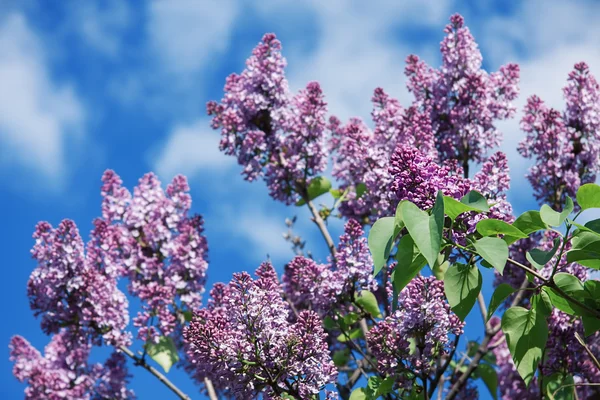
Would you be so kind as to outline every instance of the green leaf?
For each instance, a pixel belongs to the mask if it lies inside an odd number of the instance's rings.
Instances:
[[[170,369],[179,359],[178,353],[175,345],[172,339],[166,336],[159,337],[159,342],[155,343],[150,341],[146,343],[145,347],[147,354],[163,368],[166,374]]]
[[[559,373],[555,373],[548,376],[544,376],[542,381],[543,389],[543,393],[551,400],[573,400],[576,398],[574,393],[575,389],[573,377],[572,375],[565,376]]]
[[[358,388],[354,390],[353,391],[350,396],[349,400],[366,400],[368,399],[367,394],[365,388]]]
[[[330,191],[332,187],[331,182],[326,177],[318,176],[311,180],[307,188],[308,199],[313,200],[318,197]],[[301,206],[306,204],[305,199],[301,199],[296,202],[296,206]]]
[[[360,183],[356,186],[355,191],[356,189],[356,198],[360,198],[361,197],[366,193],[367,189],[366,185],[364,183]]]
[[[344,315],[343,320],[344,324],[347,326],[349,326],[353,324],[358,321],[360,316],[357,313],[353,312],[349,312],[348,314]]]
[[[368,245],[373,259],[374,267],[374,275],[377,275],[379,272],[386,264],[393,245],[394,224],[395,220],[394,217],[384,217],[377,220],[371,228],[369,232],[368,241]]]
[[[337,341],[344,343],[350,340],[354,340],[359,338],[363,336],[363,334],[361,328],[356,328],[349,332],[345,332],[348,334],[342,333],[337,337]]]
[[[407,234],[402,237],[398,245],[396,256],[397,264],[393,273],[393,283],[395,291],[399,293],[419,272],[425,265],[426,261],[422,254],[415,250],[414,242],[411,235]]]
[[[541,289],[547,293],[553,305],[560,310],[570,315],[578,315],[579,308],[575,305],[573,305],[552,288],[546,286]],[[577,308],[577,310],[574,309]]]
[[[355,302],[361,307],[374,317],[381,317],[381,313],[375,295],[371,292],[366,290],[362,290],[359,295],[360,296],[356,298]]]
[[[478,254],[484,258],[488,262],[501,274],[502,274],[509,255],[508,246],[505,241],[499,238],[491,237],[484,237],[473,243]]]
[[[460,214],[467,212],[474,212],[479,213],[483,211],[480,209],[461,202],[449,196],[443,196],[444,204],[444,209],[446,214],[454,221]]]
[[[536,311],[541,313],[545,317],[551,316],[552,308],[552,304],[548,294],[542,290],[539,294],[535,294],[531,299],[532,308],[536,309]]]
[[[471,191],[461,198],[461,203],[462,203],[478,210],[485,212],[489,211],[490,208],[487,199],[483,195],[476,191]]]
[[[581,316],[584,328],[584,332],[585,336],[589,336],[600,330],[600,319],[590,316]]]
[[[476,266],[470,266],[463,264],[457,264],[450,267],[446,272],[444,280],[444,290],[449,303],[456,315],[463,321],[469,313],[475,303],[482,286],[482,278],[481,274]]]
[[[194,313],[190,310],[185,310],[184,312],[183,310],[183,315],[186,322],[190,322],[193,318]]]
[[[488,321],[494,313],[507,298],[516,291],[511,285],[505,283],[501,283],[503,284],[498,285],[495,290],[492,296],[489,304],[487,316]]]
[[[516,238],[526,238],[529,236],[524,233],[517,228],[512,225],[500,220],[494,219],[484,219],[477,223],[476,230],[483,236],[495,236],[501,234],[509,236]]]
[[[588,298],[589,300],[589,293],[584,290],[584,286],[578,278],[568,273],[556,273],[553,279],[556,286],[569,296],[585,303]],[[560,310],[570,315],[581,316],[593,316],[591,313],[583,308],[564,297],[557,291],[553,288],[549,287],[544,287],[544,289],[549,296],[552,302],[552,304]]]
[[[600,302],[600,281],[594,280],[587,280],[584,284],[584,289],[589,296],[589,301],[585,303],[591,306],[596,309],[600,308],[598,303]],[[600,329],[600,319],[592,316],[582,316],[582,320],[584,327],[584,333],[586,337],[594,333]]]
[[[593,208],[600,208],[600,186],[592,183],[581,185],[581,187],[578,190],[576,196],[577,201],[582,210]]]
[[[589,268],[600,269],[600,236],[595,233],[580,231],[571,239],[572,248],[567,253],[567,260],[569,263],[576,262]]]
[[[347,364],[350,358],[350,350],[346,348],[342,350],[338,350],[333,353],[332,359],[334,363],[338,368]]]
[[[560,226],[571,213],[573,210],[574,206],[573,202],[571,198],[567,196],[565,206],[562,212],[558,212],[554,210],[548,205],[543,205],[540,210],[540,214],[542,221],[548,225],[553,226]]]
[[[522,307],[511,307],[503,314],[501,325],[502,329],[505,334],[508,347],[516,367],[520,375],[528,386],[534,376],[538,366],[541,360],[548,336],[548,328],[545,318],[542,313],[538,312],[534,309],[528,310]]]
[[[495,400],[497,399],[498,379],[496,370],[488,364],[480,363],[476,370],[482,380],[485,384],[493,398]]]
[[[531,233],[541,230],[547,229],[548,227],[546,223],[542,219],[539,211],[528,211],[522,214],[511,224],[522,232],[529,235]]]
[[[584,226],[589,229],[596,233],[600,234],[600,219],[597,219],[593,220],[586,222]]]
[[[381,381],[377,389],[376,393],[376,397],[383,396],[392,392],[395,381],[394,377],[390,376]]]
[[[428,215],[427,212],[420,210],[417,206],[410,202],[406,202],[402,203],[401,208],[402,217],[408,231],[411,235],[417,246],[431,267],[436,261],[441,248],[441,243],[444,220],[443,199],[441,192],[438,192],[435,205],[432,211],[432,215]]]
[[[342,194],[342,191],[338,189],[330,189],[329,192],[332,196],[333,197],[337,200],[337,199],[341,198]]]
[[[557,237],[554,241],[554,245],[551,251],[545,251],[538,249],[533,249],[526,253],[526,258],[530,263],[534,267],[539,270],[545,265],[553,258],[557,251],[560,244],[560,241]]]

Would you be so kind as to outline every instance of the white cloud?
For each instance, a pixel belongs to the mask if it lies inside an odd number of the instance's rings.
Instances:
[[[211,128],[209,119],[201,119],[191,124],[176,126],[170,133],[167,140],[154,159],[154,168],[162,178],[170,178],[177,174],[185,174],[190,178],[204,171],[210,171],[222,174],[227,172],[235,163],[235,159],[219,151],[219,133]]]
[[[590,67],[593,74],[600,80],[600,49],[597,44],[597,38],[600,34],[596,21],[600,15],[600,6],[594,3],[547,1],[530,1],[524,2],[521,9],[513,16],[493,18],[481,27],[483,33],[481,42],[484,56],[495,66],[510,62],[520,63],[521,71],[520,95],[515,104],[518,110],[516,118],[497,124],[504,134],[504,141],[501,147],[507,154],[513,178],[512,191],[517,202],[523,202],[523,193],[531,193],[531,188],[525,177],[526,171],[532,163],[519,155],[516,150],[518,143],[526,136],[519,128],[523,108],[529,96],[536,94],[547,104],[559,110],[565,110],[562,88],[566,85],[568,74],[577,62],[586,61]]]
[[[361,116],[367,121],[371,108],[371,98],[375,87],[382,87],[390,94],[408,103],[410,96],[405,87],[404,67],[406,57],[412,52],[419,49],[407,43],[400,43],[394,36],[394,30],[408,23],[429,27],[434,26],[439,28],[441,40],[444,23],[449,14],[446,2],[399,2],[395,1],[370,3],[329,1],[331,2],[312,2],[320,30],[319,42],[313,54],[297,56],[288,54],[290,69],[289,77],[292,87],[298,89],[311,80],[316,80],[321,83],[332,113],[344,119],[353,116]],[[427,51],[424,58],[428,59],[431,52]]]
[[[225,50],[228,45],[233,23],[239,7],[233,0],[207,0],[203,1],[187,0],[180,0],[156,1],[150,3],[148,28],[151,41],[158,56],[169,72],[181,74],[196,72],[204,66],[211,62],[211,56],[215,53]]]
[[[78,31],[89,45],[98,51],[111,56],[116,56],[120,50],[121,40],[120,36],[122,32],[130,23],[130,11],[126,2],[114,1],[105,2],[102,6],[92,1],[86,2],[75,3],[74,11],[72,16],[76,31]]]
[[[43,45],[37,36],[29,27],[21,14],[13,14],[6,17],[0,24],[0,80],[2,87],[0,94],[0,142],[2,142],[0,153],[0,165],[18,165],[34,172],[56,184],[60,184],[66,161],[65,144],[67,138],[81,131],[84,118],[84,110],[76,94],[70,86],[57,84],[52,81],[46,62]]]

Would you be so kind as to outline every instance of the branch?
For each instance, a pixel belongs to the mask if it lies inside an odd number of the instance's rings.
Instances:
[[[435,391],[438,387],[444,376],[444,374],[452,360],[457,349],[458,345],[461,335],[456,335],[455,337],[453,349],[448,356],[443,366],[441,365],[438,369],[436,374],[432,382],[430,390],[428,394],[431,399]],[[441,394],[441,388],[440,391]]]
[[[456,397],[471,375],[478,366],[480,361],[487,353],[492,337],[501,330],[501,326],[499,325],[492,329],[486,329],[486,334],[475,355],[472,359],[464,374],[462,374],[454,384],[446,397],[446,400],[452,400]],[[511,307],[515,306],[520,303],[525,293],[525,288],[530,285],[526,277],[521,285],[520,289],[515,296],[511,303]]]
[[[320,231],[326,243],[333,258],[335,259],[336,251],[335,244],[329,232],[325,223],[318,210],[312,202],[312,201],[308,199],[308,196],[302,196],[309,208],[313,216],[312,220],[316,224]]]
[[[170,380],[155,368],[147,363],[142,359],[138,357],[128,348],[124,346],[120,346],[117,348],[131,358],[136,366],[140,366],[147,370],[172,391],[182,400],[191,400],[191,398],[174,385]],[[213,400],[217,400],[216,394],[215,397],[210,397]],[[212,387],[212,382],[210,386]],[[207,387],[208,390],[208,384]]]

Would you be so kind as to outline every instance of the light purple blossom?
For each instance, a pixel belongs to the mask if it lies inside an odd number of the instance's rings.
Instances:
[[[257,272],[258,279],[254,280],[246,273],[237,273],[227,286],[219,285],[214,292],[213,300],[208,307],[199,310],[184,334],[188,347],[188,356],[195,369],[195,377],[209,377],[219,391],[239,399],[252,398],[263,391],[267,397],[289,393],[301,398],[311,398],[317,395],[324,385],[334,382],[337,373],[329,355],[326,338],[320,318],[313,311],[301,311],[295,323],[289,322],[289,309],[283,298],[275,272],[270,264],[264,263]]]
[[[90,365],[88,361],[91,345],[80,342],[79,338],[64,330],[52,336],[50,343],[46,346],[44,356],[22,337],[16,335],[11,339],[10,348],[10,359],[14,361],[13,374],[19,381],[28,383],[25,393],[25,399],[46,399],[51,400],[67,398],[80,400],[93,399],[125,399],[134,398],[133,392],[125,388],[129,378],[125,365],[123,355],[115,352],[107,361],[105,365],[98,364]]]
[[[433,277],[427,277],[417,276],[401,291],[398,302],[398,309],[390,316],[376,324],[370,331],[367,338],[372,351],[378,362],[378,368],[381,373],[396,376],[398,381],[407,383],[407,377],[411,374],[428,374],[432,372],[433,365],[430,361],[443,354],[448,354],[454,346],[454,342],[450,340],[449,335],[461,335],[464,325],[452,311],[446,301],[442,282]],[[416,351],[410,351],[413,345]]]
[[[304,195],[310,180],[325,169],[327,160],[324,152],[325,144],[325,117],[327,110],[319,83],[312,82],[295,96],[291,96],[284,73],[286,62],[281,53],[281,44],[273,34],[266,34],[246,63],[246,69],[239,75],[233,74],[228,77],[224,88],[225,94],[220,103],[212,101],[207,104],[208,113],[213,116],[212,127],[221,131],[220,149],[226,154],[236,156],[239,164],[244,167],[243,172],[245,179],[252,181],[263,176],[272,197],[289,205]]]
[[[481,69],[482,57],[478,47],[469,29],[465,26],[463,17],[456,14],[450,17],[450,22],[445,29],[446,36],[440,46],[442,57],[442,66],[437,70],[428,66],[415,55],[408,56],[405,74],[409,77],[408,88],[415,96],[415,104],[420,110],[429,113],[436,144],[441,160],[456,160],[462,162],[463,170],[468,171],[468,161],[482,162],[487,151],[499,145],[501,136],[495,125],[495,121],[509,118],[514,115],[515,109],[511,103],[518,95],[519,67],[514,64],[507,64],[497,72],[489,74]]]
[[[207,244],[203,232],[203,220],[199,215],[188,216],[191,203],[187,181],[184,176],[176,176],[164,192],[157,177],[150,173],[142,177],[132,196],[122,185],[120,178],[112,171],[106,171],[103,177],[103,220],[96,220],[97,243],[101,251],[97,258],[105,263],[107,270],[115,270],[129,278],[129,292],[143,301],[143,308],[134,319],[134,325],[138,327],[138,337],[143,340],[157,340],[162,335],[168,336],[174,331],[183,313],[200,306],[206,277],[207,261]]]

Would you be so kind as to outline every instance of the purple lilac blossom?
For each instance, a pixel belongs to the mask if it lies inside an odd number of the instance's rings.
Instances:
[[[100,229],[103,233],[98,239],[107,269],[118,270],[121,274],[129,277],[129,293],[143,300],[143,308],[134,319],[134,324],[138,329],[138,339],[158,341],[161,335],[169,336],[177,326],[178,318],[187,310],[192,310],[200,306],[206,277],[207,261],[207,243],[203,233],[203,220],[199,215],[190,216],[191,199],[186,177],[176,176],[164,192],[157,177],[150,173],[142,177],[132,196],[122,185],[122,180],[111,170],[104,173],[102,193],[103,197],[102,212],[104,218],[96,221],[96,230]]]
[[[328,335],[323,331],[321,319],[312,311],[301,311],[294,323],[289,321],[289,309],[283,298],[275,272],[269,263],[264,263],[257,272],[258,279],[254,280],[246,273],[236,273],[228,285],[220,285],[210,293],[215,295],[207,307],[199,310],[184,334],[188,347],[187,351],[197,378],[209,377],[218,391],[239,399],[252,398],[262,392],[268,399],[286,393],[305,398],[314,398],[324,386],[335,381],[337,372],[329,355],[326,339]]]
[[[470,30],[466,27],[462,16],[456,14],[450,17],[450,22],[445,29],[446,36],[441,43],[442,65],[439,70],[429,67],[415,55],[408,56],[405,74],[409,77],[408,88],[415,96],[415,106],[429,114],[440,160],[456,160],[462,162],[463,168],[467,172],[469,161],[483,162],[487,151],[499,145],[501,136],[495,125],[495,120],[502,120],[512,117],[516,111],[511,102],[518,96],[519,68],[517,64],[510,64],[500,67],[499,71],[489,74],[482,69],[482,56]]]
[[[358,292],[362,290],[376,291],[378,287],[376,280],[372,277],[373,263],[362,226],[355,220],[351,219],[345,225],[344,233],[340,236],[335,259],[326,264],[318,264],[313,260],[302,257],[296,257],[287,265],[282,279],[285,296],[298,309],[309,309],[317,311],[320,315],[325,315],[333,309],[342,307],[352,302]]]
[[[225,94],[220,103],[212,101],[207,104],[208,114],[213,116],[212,127],[221,131],[220,149],[228,155],[236,156],[239,164],[244,167],[242,174],[249,182],[263,176],[273,198],[290,205],[304,195],[310,180],[325,169],[327,161],[325,153],[325,117],[327,110],[319,83],[312,82],[295,96],[291,96],[284,72],[287,63],[281,54],[281,44],[273,34],[266,34],[247,61],[245,70],[240,74],[233,74],[228,77],[224,88]]]
[[[452,311],[445,299],[443,283],[434,277],[427,277],[417,276],[400,293],[397,310],[384,320],[377,322],[368,335],[368,341],[374,355],[377,359],[379,372],[384,374],[396,376],[398,381],[402,384],[411,384],[406,381],[407,372],[426,375],[432,372],[435,365],[431,362],[441,355],[448,354],[454,346],[454,342],[450,340],[449,335],[461,335],[464,325]],[[411,351],[411,341],[414,341],[415,351]]]
[[[564,113],[546,106],[541,99],[536,96],[529,98],[524,111],[525,115],[521,121],[521,127],[528,135],[518,146],[521,156],[535,160],[535,164],[531,167],[527,176],[533,188],[536,199],[557,208],[562,206],[567,195],[574,198],[577,190],[582,184],[594,182],[600,167],[599,157],[600,151],[600,87],[585,63],[577,63],[568,78],[567,85],[563,90],[567,107]]]
[[[63,327],[71,327],[81,338],[89,338],[99,345],[102,339],[107,343],[113,345],[128,345],[130,341],[130,334],[124,331],[129,321],[127,297],[118,289],[116,280],[95,266],[95,251],[90,244],[86,255],[84,251],[84,245],[74,221],[63,220],[55,230],[48,222],[40,222],[37,226],[34,235],[36,242],[31,252],[38,265],[32,273],[28,282],[28,295],[30,299],[30,306],[36,316],[42,315],[41,327],[47,334],[56,333]]]
[[[19,336],[12,337],[10,344],[10,359],[14,361],[13,374],[19,381],[28,383],[25,393],[25,399],[45,399],[52,400],[65,398],[78,400],[97,399],[127,399],[134,398],[133,392],[125,388],[130,377],[127,372],[123,355],[115,352],[104,365],[99,364],[89,365],[88,361],[91,345],[82,342],[65,329],[52,336],[50,343],[46,347],[44,356],[26,340]]]

